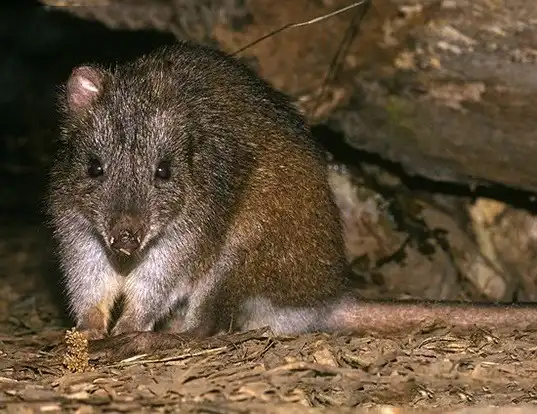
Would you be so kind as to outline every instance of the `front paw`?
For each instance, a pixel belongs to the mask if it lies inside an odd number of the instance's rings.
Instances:
[[[95,306],[80,316],[79,320],[78,318],[76,330],[87,335],[88,340],[98,340],[107,336],[107,328],[108,314],[104,306]]]

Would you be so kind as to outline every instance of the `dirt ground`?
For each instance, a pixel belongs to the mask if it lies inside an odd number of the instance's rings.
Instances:
[[[525,109],[535,95],[535,64],[537,60],[537,11],[532,0],[426,1],[377,0],[374,4],[337,77],[318,99],[329,65],[347,30],[352,13],[339,16],[318,25],[289,30],[244,52],[260,73],[300,102],[332,157],[330,179],[346,225],[347,251],[366,298],[415,298],[475,300],[537,300],[537,214],[533,195],[518,190],[532,190],[535,165],[475,145],[473,156],[462,160],[457,150],[470,141],[471,134],[442,152],[437,146],[423,144],[436,130],[424,128],[423,140],[409,140],[402,100],[420,103],[420,107],[442,108],[442,122],[460,127],[460,119],[471,120],[467,130],[503,147],[505,135],[491,136],[491,113],[502,128],[512,128],[514,141],[529,136],[525,154],[531,153],[534,118]],[[375,412],[383,413],[430,412],[523,413],[537,411],[537,332],[473,329],[462,333],[445,324],[433,325],[395,337],[313,334],[287,338],[275,337],[265,330],[210,339],[171,351],[119,361],[110,354],[89,353],[85,341],[68,331],[73,325],[65,311],[59,273],[42,212],[42,200],[55,129],[51,97],[55,86],[76,62],[89,59],[97,52],[84,43],[60,50],[54,42],[75,30],[85,30],[89,37],[103,36],[112,51],[123,43],[104,29],[60,19],[60,24],[39,13],[40,26],[30,19],[29,27],[53,26],[50,37],[33,34],[43,42],[25,54],[39,47],[55,50],[54,62],[31,66],[23,57],[0,50],[0,62],[6,70],[0,73],[2,110],[10,108],[2,120],[0,276],[0,412],[131,412],[254,413]],[[232,30],[226,22],[212,26],[209,37],[229,52],[284,24],[316,16],[349,2],[337,1],[296,1],[274,9],[274,1],[246,1],[251,15],[241,29]],[[404,137],[391,147],[373,126],[386,120],[385,112],[398,121],[393,135]],[[366,112],[366,122],[348,122],[349,111],[363,111],[364,102],[355,102],[357,93],[381,112]],[[137,46],[171,41],[163,33],[135,39]],[[423,180],[415,180],[390,162],[409,162]],[[471,192],[474,177],[493,184],[484,193]],[[343,129],[348,147],[336,143],[333,122]],[[441,176],[459,185],[454,190],[427,180]],[[499,107],[492,105],[483,87],[504,99]],[[390,89],[389,106],[381,97]],[[478,163],[480,157],[489,157],[494,161]],[[409,92],[420,88],[420,99]],[[13,15],[0,18],[15,21]]]

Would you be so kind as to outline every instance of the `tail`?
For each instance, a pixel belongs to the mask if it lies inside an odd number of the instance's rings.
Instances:
[[[332,305],[325,320],[323,330],[331,332],[351,332],[359,334],[399,334],[406,333],[433,325],[440,325],[463,329],[482,328],[508,330],[537,330],[537,303],[504,304],[455,302],[441,301],[362,301],[350,298],[346,298]]]

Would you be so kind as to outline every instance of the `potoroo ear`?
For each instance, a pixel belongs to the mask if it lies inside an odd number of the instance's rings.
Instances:
[[[91,66],[79,66],[73,70],[70,77],[67,82],[66,89],[66,100],[68,110],[75,113],[81,113],[88,109],[95,100],[102,94],[105,72],[99,68]]]

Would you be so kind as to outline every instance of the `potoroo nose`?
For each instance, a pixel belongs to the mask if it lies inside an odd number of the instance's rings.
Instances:
[[[128,214],[122,214],[115,222],[112,226],[109,239],[108,241],[112,249],[125,255],[130,256],[139,248],[145,234],[141,220],[136,215]]]

